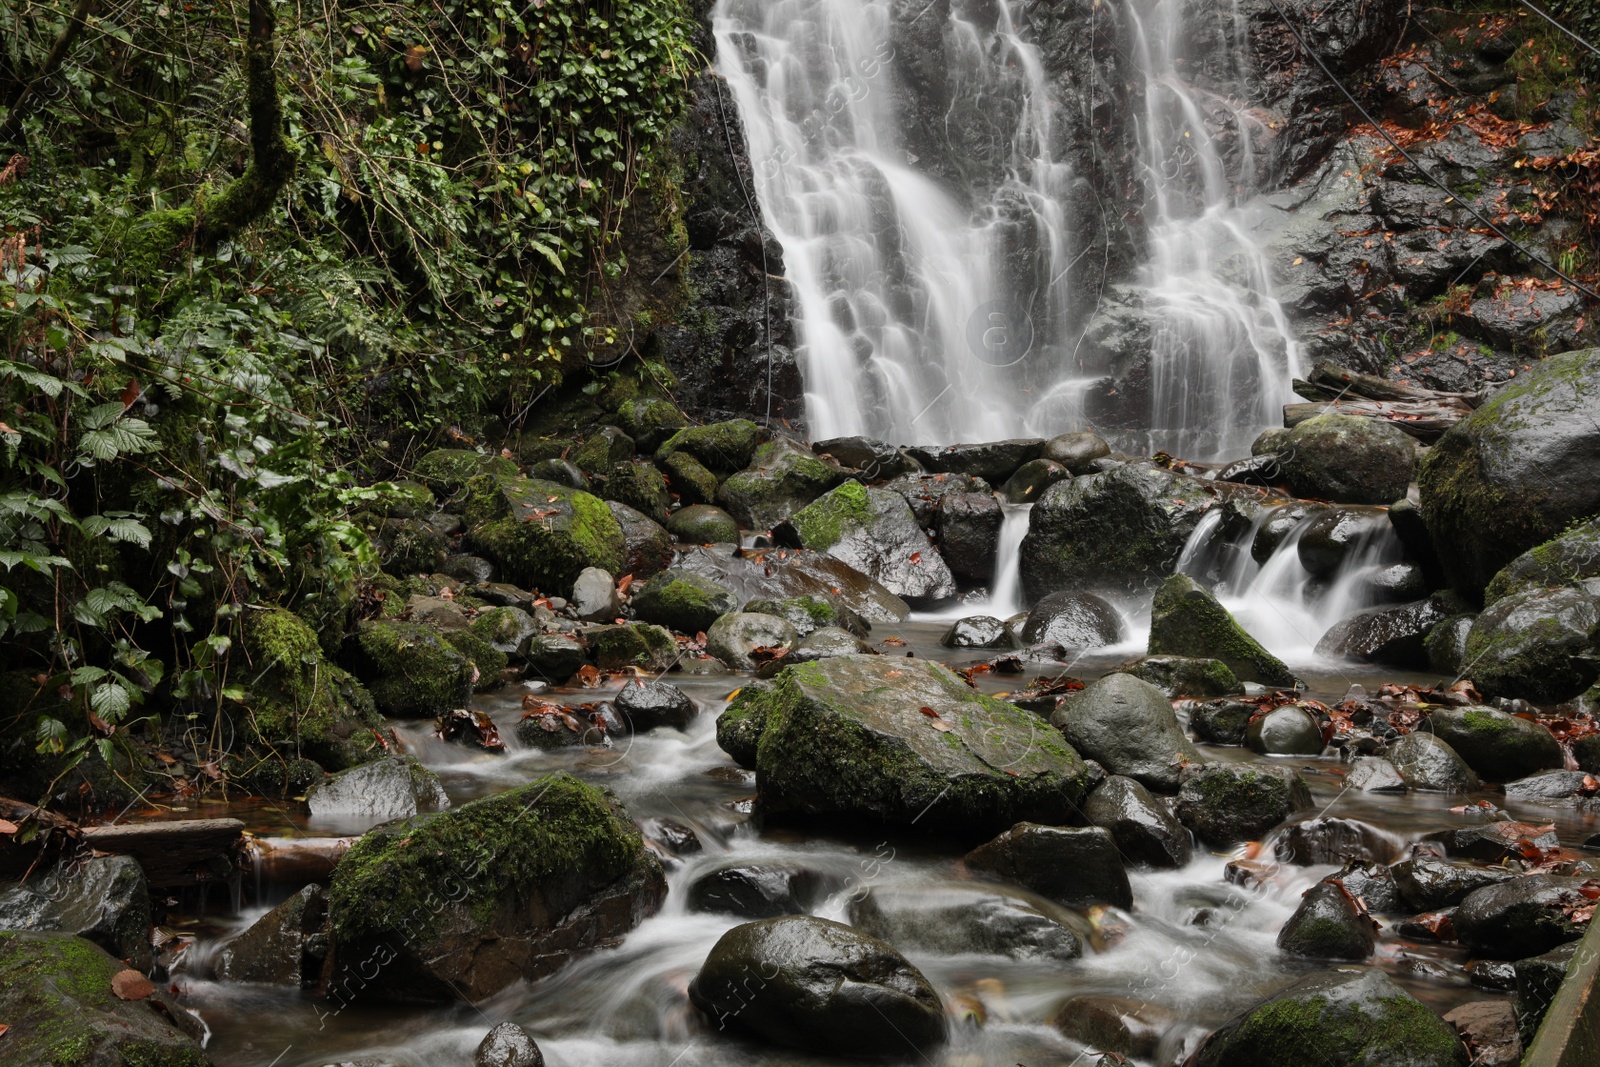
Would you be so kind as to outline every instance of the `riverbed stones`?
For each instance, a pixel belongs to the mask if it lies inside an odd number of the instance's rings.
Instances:
[[[1190,726],[1196,740],[1213,744],[1232,746],[1240,746],[1244,744],[1249,722],[1258,710],[1257,706],[1236,700],[1213,700],[1190,708]]]
[[[616,501],[606,501],[606,506],[617,521],[623,537],[623,560],[619,573],[634,575],[635,580],[644,580],[669,566],[672,560],[672,538],[661,524],[626,504]]]
[[[795,513],[789,521],[800,546],[829,554],[882,584],[897,596],[913,599],[934,601],[952,597],[958,590],[953,576],[900,494],[886,489],[868,488],[857,482],[847,482]]]
[[[609,794],[563,773],[441,813],[387,824],[365,834],[341,860],[330,881],[330,921],[335,957],[330,974],[370,997],[422,1001],[479,1000],[518,980],[548,976],[579,952],[614,943],[660,905],[666,890],[661,866],[618,801]]]
[[[1418,481],[1424,518],[1452,584],[1465,595],[1477,596],[1500,569],[1523,553],[1559,535],[1571,522],[1600,513],[1600,482],[1592,474],[1600,465],[1600,391],[1593,386],[1600,378],[1600,349],[1593,348],[1550,356],[1538,362],[1444,434],[1419,465]]]
[[[1345,778],[1345,787],[1367,792],[1403,794],[1408,788],[1403,777],[1391,762],[1385,758],[1373,756],[1362,756],[1355,760]]]
[[[787,667],[768,686],[747,686],[719,721],[719,742],[727,735],[734,758],[749,757],[748,738],[760,726],[755,754],[760,808],[767,816],[824,817],[852,816],[878,822],[969,834],[994,833],[1023,819],[1060,824],[1070,820],[1087,785],[1088,771],[1075,751],[1037,715],[975,691],[945,667],[926,661],[854,654]]]
[[[487,1033],[474,1052],[473,1067],[544,1067],[544,1056],[531,1035],[517,1023],[504,1022],[497,1025]]]
[[[755,671],[771,654],[790,651],[799,644],[798,634],[786,620],[771,615],[734,611],[717,619],[706,631],[706,651],[735,670]]]
[[[566,683],[587,661],[587,653],[583,644],[573,635],[560,633],[537,634],[529,638],[524,648],[524,654],[531,674],[557,684]]]
[[[1526,875],[1473,891],[1465,897],[1455,911],[1454,923],[1461,941],[1476,953],[1499,958],[1518,959],[1534,956],[1582,936],[1588,921],[1576,919],[1572,912],[1592,907],[1593,901],[1582,892],[1583,878]]]
[[[773,615],[786,620],[793,626],[800,637],[804,638],[819,629],[830,627],[847,630],[859,637],[865,637],[871,632],[870,624],[848,608],[834,595],[825,593],[779,599],[759,598],[750,600],[739,610]]]
[[[1343,966],[1313,974],[1234,1017],[1206,1039],[1193,1059],[1197,1067],[1250,1067],[1304,1062],[1308,1048],[1317,1050],[1316,1061],[1329,1067],[1373,1067],[1404,1064],[1410,1067],[1467,1067],[1471,1057],[1452,1027],[1374,968]]]
[[[1061,591],[1045,596],[1030,609],[1021,634],[1024,645],[1055,644],[1069,650],[1096,648],[1117,643],[1125,637],[1125,626],[1120,614],[1105,598],[1089,593]]]
[[[1315,650],[1320,657],[1381,664],[1408,669],[1426,669],[1429,662],[1425,641],[1434,627],[1450,615],[1449,608],[1436,597],[1407,604],[1358,612],[1339,621],[1320,638]]]
[[[112,979],[128,966],[88,940],[63,933],[0,932],[0,1017],[8,1026],[0,1056],[13,1064],[82,1064],[94,1067],[129,1064],[159,1064],[163,1067],[208,1067],[210,1061],[196,1041],[203,1028],[161,988],[142,999],[124,1000],[112,993]]]
[[[717,476],[696,458],[687,452],[679,451],[657,460],[658,464],[668,476],[682,503],[691,506],[709,506],[714,504],[718,482]]]
[[[1171,793],[1178,788],[1182,765],[1201,762],[1203,758],[1184,733],[1168,699],[1160,690],[1130,675],[1112,673],[1065,699],[1051,717],[1051,722],[1080,754],[1098,762],[1113,774],[1126,775],[1157,791]]]
[[[1100,903],[1128,909],[1132,904],[1132,891],[1123,862],[1111,832],[1103,827],[1061,827],[1022,822],[968,853],[963,859],[969,870],[1017,884],[1063,906],[1080,908]]]
[[[610,572],[593,566],[582,570],[574,583],[569,603],[573,613],[579,620],[592,622],[611,621],[617,617],[621,607],[616,588],[616,580]]]
[[[1279,756],[1289,755],[1316,756],[1323,751],[1324,741],[1321,727],[1314,716],[1297,705],[1284,705],[1252,719],[1246,731],[1246,745],[1260,754]]]
[[[727,932],[718,941],[688,988],[691,1002],[712,1021],[777,1044],[830,1055],[871,1056],[918,1056],[934,1050],[946,1040],[946,1026],[940,997],[925,977],[890,945],[838,923],[807,916],[792,916],[744,924]]]
[[[363,622],[345,641],[341,655],[344,665],[365,684],[380,714],[398,718],[430,718],[467,705],[473,691],[474,671],[472,662],[434,629],[420,623],[384,620]]]
[[[63,864],[0,892],[0,930],[54,932],[77,935],[103,948],[136,969],[146,972],[151,966],[150,930],[152,918],[149,884],[138,862],[125,856],[101,856]]]
[[[941,638],[941,645],[948,648],[1011,649],[1017,646],[1016,638],[1002,620],[989,616],[970,616],[954,622]]]
[[[1459,1006],[1444,1014],[1443,1018],[1452,1025],[1473,1051],[1473,1067],[1515,1067],[1522,1062],[1523,1046],[1518,1034],[1517,1015],[1513,1005],[1502,1000],[1470,1002]]]
[[[1413,732],[1402,737],[1389,746],[1388,758],[1410,788],[1423,791],[1459,794],[1469,792],[1478,786],[1478,778],[1450,745],[1427,732]]]
[[[1059,482],[1049,488],[1031,511],[1028,533],[1022,542],[1020,562],[1023,587],[1043,594],[1063,590],[1123,593],[1127,588],[1158,582],[1171,571],[1195,527],[1216,500],[1216,490],[1195,479],[1152,465],[1132,462],[1109,471]]]
[[[828,456],[838,463],[861,473],[862,480],[870,482],[917,470],[918,465],[907,457],[895,445],[862,436],[848,436],[813,442],[812,449],[820,456]]]
[[[1177,1020],[1170,1011],[1141,999],[1090,994],[1072,997],[1060,1005],[1053,1014],[1049,1024],[1066,1037],[1097,1050],[1105,1050],[1106,1054],[1096,1061],[1096,1067],[1105,1064],[1116,1065],[1128,1062],[1125,1057],[1153,1058],[1163,1035]]]
[[[667,521],[666,529],[676,541],[687,544],[740,543],[740,529],[737,521],[723,509],[707,504],[694,504],[676,511]]]
[[[1093,462],[1111,454],[1110,445],[1098,435],[1090,432],[1077,432],[1058,435],[1045,443],[1042,453],[1042,458],[1054,461],[1064,466],[1075,476],[1090,473]]]
[[[1180,868],[1191,859],[1192,849],[1189,831],[1176,819],[1165,802],[1155,797],[1136,780],[1120,775],[1110,775],[1095,789],[1083,805],[1083,817],[1092,825],[1106,829],[1111,835],[1121,855],[1130,863],[1150,868]]]
[[[275,907],[223,947],[216,959],[216,976],[223,981],[246,982],[295,987],[315,982],[319,975],[327,944],[324,929],[327,904],[326,893],[320,885],[313,884],[303,888]]]
[[[1391,839],[1376,827],[1364,822],[1337,817],[1323,816],[1290,824],[1275,838],[1274,854],[1279,861],[1304,866],[1327,864],[1343,864],[1352,860],[1388,862],[1395,857],[1396,846]]]
[[[1280,930],[1276,941],[1280,950],[1289,955],[1313,959],[1361,961],[1371,956],[1375,943],[1372,925],[1359,911],[1351,897],[1342,887],[1320,882],[1305,893],[1295,911]]]
[[[1118,672],[1129,674],[1149,683],[1162,691],[1170,698],[1206,699],[1243,692],[1243,686],[1232,670],[1220,660],[1181,656],[1147,656],[1118,668]]]
[[[848,908],[851,925],[863,932],[910,951],[943,955],[980,954],[1003,956],[1013,960],[1066,962],[1082,956],[1083,942],[1070,926],[1071,915],[1043,901],[1008,893],[995,887],[965,883],[944,883],[933,885],[879,885],[853,897]]]
[[[742,864],[709,872],[695,879],[688,889],[689,908],[694,911],[727,914],[753,920],[807,913],[838,883],[819,872],[796,864],[778,862]]]
[[[605,503],[594,495],[554,483],[522,478],[497,478],[483,474],[468,484],[465,511],[468,527],[465,543],[468,549],[492,561],[503,580],[552,595],[567,596],[583,568],[596,567],[618,574],[625,555],[622,527]]]
[[[804,662],[855,654],[872,654],[878,652],[872,646],[849,631],[835,627],[824,627],[814,631],[803,639],[788,658],[794,662]]]
[[[768,530],[846,479],[846,472],[803,445],[784,437],[777,437],[757,447],[749,467],[730,476],[717,490],[716,501],[743,527],[754,530]]]
[[[1381,420],[1329,413],[1316,416],[1293,428],[1279,450],[1279,465],[1295,496],[1355,504],[1385,504],[1405,496],[1413,474],[1416,448],[1409,435]]]
[[[1001,485],[1024,464],[1040,457],[1046,441],[1035,438],[1028,438],[973,444],[957,444],[942,446],[919,446],[906,449],[906,453],[916,460],[928,471],[979,477],[993,485]]]
[[[652,672],[668,671],[679,659],[680,652],[671,632],[654,624],[636,622],[621,625],[585,627],[578,631],[579,638],[587,644],[588,651],[596,666],[603,670],[617,670],[635,667]]]
[[[1285,664],[1242,629],[1211,592],[1187,575],[1175,574],[1160,585],[1154,600],[1148,650],[1151,655],[1177,655],[1221,660],[1242,680],[1273,686],[1292,687],[1295,683],[1294,675]]]
[[[1419,847],[1409,857],[1390,866],[1398,892],[1409,906],[1418,911],[1433,911],[1458,905],[1476,890],[1507,881],[1514,877],[1512,872],[1502,869],[1442,859]]]
[[[641,733],[663,726],[685,731],[699,712],[696,703],[677,686],[655,679],[637,678],[624,684],[613,699],[612,704],[627,730],[632,733]]]
[[[1299,562],[1317,578],[1332,578],[1369,547],[1390,533],[1391,524],[1385,511],[1375,508],[1341,507],[1326,509],[1310,517],[1295,546]]]
[[[1600,670],[1595,636],[1600,632],[1600,596],[1584,587],[1549,590],[1536,589],[1510,594],[1496,601],[1476,618],[1467,636],[1465,655],[1474,681],[1486,697],[1522,698],[1543,705],[1571,699],[1593,685]]]
[[[651,579],[632,596],[633,611],[639,619],[691,635],[709,630],[718,618],[738,610],[738,597],[732,590],[708,577],[682,568],[670,567]]]
[[[437,776],[414,757],[408,755],[386,757],[331,775],[314,784],[307,794],[306,801],[313,817],[378,822],[442,810],[450,806],[450,800]]]
[[[1501,782],[1527,777],[1541,770],[1562,767],[1561,747],[1550,731],[1540,724],[1489,707],[1471,706],[1460,708],[1437,708],[1429,715],[1420,728],[1428,730],[1451,747],[1479,777],[1486,781]]]
[[[1298,773],[1282,768],[1265,766],[1243,767],[1214,763],[1185,768],[1175,810],[1178,819],[1208,845],[1228,846],[1259,838],[1297,812],[1313,807],[1309,788]]]

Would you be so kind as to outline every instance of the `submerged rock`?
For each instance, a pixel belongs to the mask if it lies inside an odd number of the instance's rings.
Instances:
[[[1155,790],[1171,793],[1178,788],[1181,769],[1187,763],[1201,763],[1202,757],[1183,732],[1167,697],[1156,688],[1127,674],[1109,674],[1065,699],[1052,716],[1050,721],[1081,754],[1098,762],[1113,773],[1130,777]]]
[[[1131,863],[1154,868],[1180,868],[1193,856],[1189,831],[1177,820],[1164,802],[1153,795],[1134,779],[1119,775],[1110,775],[1096,788],[1082,806],[1084,818],[1092,825],[1104,828],[1110,832],[1119,852]]]
[[[615,798],[564,773],[438,814],[388,824],[364,835],[341,860],[330,882],[330,924],[336,957],[331,974],[365,996],[397,1000],[479,1000],[520,979],[536,979],[556,971],[575,954],[616,941],[659,906],[666,890],[661,866]]]
[[[65,934],[0,932],[0,1016],[8,1027],[0,1053],[10,1065],[84,1065],[88,1067],[118,1067],[125,1064],[149,1064],[164,1067],[208,1067],[210,1062],[197,1041],[204,1027],[159,987],[143,998],[124,1000],[113,993],[113,979],[128,967],[89,940]]]
[[[1297,682],[1288,667],[1243,630],[1211,593],[1189,576],[1178,573],[1167,579],[1157,592],[1152,610],[1149,652],[1153,655],[1175,655],[1217,659],[1226,664],[1238,678],[1271,686],[1293,687]]]
[[[1430,731],[1447,744],[1483,779],[1489,781],[1507,781],[1531,775],[1538,771],[1562,766],[1561,749],[1554,736],[1543,725],[1488,707],[1475,706],[1462,708],[1437,708],[1427,717],[1419,728]]]
[[[946,1040],[946,1026],[940,997],[924,976],[889,945],[838,923],[808,916],[769,919],[736,927],[721,936],[688,989],[691,1002],[711,1020],[777,1044],[826,1054],[859,1056],[920,1055],[933,1050]]]
[[[725,868],[702,875],[688,887],[689,907],[694,911],[731,914],[748,919],[760,919],[807,913],[838,883],[818,872],[798,865],[779,863],[755,863]]]
[[[216,957],[216,975],[223,981],[248,982],[297,987],[314,983],[319,977],[328,942],[323,934],[327,907],[326,893],[321,886],[313,884],[305,887],[274,908],[226,945]]]
[[[1234,1017],[1206,1039],[1193,1059],[1197,1067],[1236,1067],[1301,1063],[1309,1050],[1316,1049],[1316,1061],[1329,1067],[1373,1067],[1404,1064],[1410,1067],[1467,1067],[1471,1057],[1452,1027],[1374,968],[1341,967],[1305,977],[1285,990]]]
[[[1124,774],[1159,792],[1171,793],[1178,788],[1179,772],[1186,763],[1200,763],[1200,753],[1184,734],[1171,704],[1159,688],[1124,673],[1111,673],[1063,700],[1049,720],[1084,757],[1097,761],[1113,774]]]
[[[1049,826],[1022,822],[965,855],[964,862],[970,870],[1009,881],[1067,907],[1084,907],[1094,904],[1108,904],[1123,908],[1132,907],[1132,890],[1112,832],[1102,827],[1071,827]]]
[[[1451,746],[1428,733],[1412,732],[1390,745],[1388,758],[1410,788],[1423,791],[1458,793],[1470,792],[1478,786],[1477,777]]]
[[[1569,523],[1600,512],[1600,482],[1592,474],[1600,465],[1600,392],[1591,387],[1600,376],[1600,348],[1550,356],[1538,362],[1447,432],[1420,463],[1418,480],[1424,517],[1453,585],[1466,596],[1476,596],[1500,570],[1523,553],[1559,535]]]
[[[1185,768],[1176,806],[1176,817],[1205,843],[1226,846],[1260,838],[1295,813],[1313,807],[1310,792],[1300,774],[1275,767],[1238,767],[1215,763]]]
[[[1316,959],[1361,961],[1373,955],[1375,941],[1371,923],[1356,907],[1350,895],[1342,887],[1320,882],[1306,892],[1296,910],[1278,933],[1277,943],[1280,950],[1290,955]]]
[[[1027,645],[1054,643],[1070,651],[1114,645],[1125,637],[1125,627],[1120,613],[1105,599],[1090,593],[1058,592],[1047,595],[1030,609],[1021,634],[1022,642]]]
[[[881,656],[844,656],[788,667],[768,686],[747,686],[718,722],[719,743],[726,737],[731,755],[749,758],[748,737],[758,735],[754,761],[759,773],[759,807],[769,815],[818,816],[852,815],[886,823],[923,826],[949,833],[991,833],[1025,819],[1059,823],[1068,821],[1087,784],[1087,769],[1074,751],[1038,716],[973,690],[947,669],[934,663]]]
[[[961,883],[949,884],[876,886],[852,898],[849,908],[850,924],[865,933],[913,952],[947,955],[978,953],[1023,961],[1069,961],[1082,956],[1082,941],[1069,925],[1070,915],[1049,905],[986,886]]]

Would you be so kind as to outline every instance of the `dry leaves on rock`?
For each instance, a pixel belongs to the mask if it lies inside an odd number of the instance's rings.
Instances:
[[[115,974],[111,980],[111,990],[119,998],[126,1001],[136,1001],[146,999],[154,993],[154,986],[144,974],[136,970],[126,969]]]

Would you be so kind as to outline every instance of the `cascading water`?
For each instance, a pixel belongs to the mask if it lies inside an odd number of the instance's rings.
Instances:
[[[1402,561],[1403,547],[1387,524],[1374,528],[1353,544],[1335,571],[1320,581],[1304,564],[1299,546],[1317,516],[1310,514],[1286,534],[1264,562],[1258,562],[1253,548],[1277,509],[1267,507],[1243,532],[1231,537],[1223,531],[1224,511],[1216,508],[1202,518],[1180,556],[1176,569],[1209,585],[1243,628],[1272,652],[1291,664],[1313,662],[1318,642],[1334,624],[1349,615],[1380,603],[1373,581],[1380,571]]]
[[[1149,446],[1198,459],[1242,455],[1260,429],[1277,424],[1283,403],[1289,402],[1298,355],[1282,307],[1274,297],[1268,262],[1252,231],[1257,221],[1238,201],[1249,192],[1253,170],[1251,126],[1262,122],[1223,87],[1201,86],[1191,72],[1201,67],[1194,45],[1194,5],[1183,0],[1133,0],[1128,5],[1138,64],[1145,76],[1144,111],[1140,119],[1142,161],[1148,193],[1149,258],[1141,274],[1151,330]],[[1221,28],[1224,76],[1235,84],[1242,81],[1238,48],[1243,26],[1236,3]],[[1225,148],[1235,152],[1230,167]]]
[[[1014,118],[998,173],[975,179],[964,190],[941,185],[905,143],[897,43],[938,5],[908,17],[887,0],[720,0],[713,14],[720,66],[738,102],[765,220],[784,248],[786,269],[796,294],[808,417],[816,438],[863,433],[902,443],[972,441],[1016,436],[1025,426],[1033,391],[1062,376],[1029,354],[1050,351],[1071,325],[1065,283],[1071,265],[1065,213],[1071,169],[1053,158],[1055,116],[1037,49],[1020,38],[1006,0],[980,6],[990,13],[986,24],[963,17],[961,4],[953,5],[945,31],[951,95]]]

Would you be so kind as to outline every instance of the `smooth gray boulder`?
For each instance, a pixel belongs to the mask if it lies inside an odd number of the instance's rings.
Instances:
[[[330,776],[312,786],[307,795],[307,803],[313,817],[347,820],[367,820],[373,823],[449,808],[451,802],[437,776],[411,756],[388,756]]]
[[[1168,699],[1160,690],[1128,674],[1109,674],[1063,701],[1050,720],[1081,755],[1099,762],[1112,773],[1132,777],[1153,790],[1170,793],[1177,790],[1183,764],[1202,762],[1203,758],[1184,733]]]

